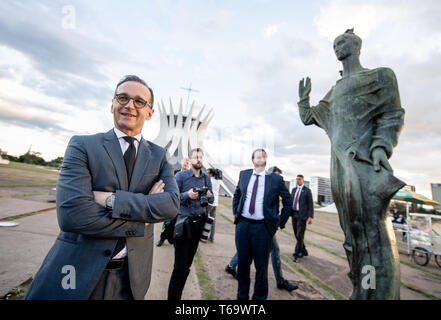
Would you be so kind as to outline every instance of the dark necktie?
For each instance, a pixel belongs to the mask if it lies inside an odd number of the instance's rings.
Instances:
[[[256,178],[254,183],[252,193],[251,200],[249,208],[249,212],[252,216],[255,212],[255,204],[257,192],[258,186],[258,181],[259,175],[255,174]]]
[[[123,139],[130,144],[129,145],[129,146],[124,154],[124,160],[126,168],[127,173],[128,183],[130,186],[130,182],[136,157],[136,149],[134,145],[134,141],[135,139],[134,137],[124,136]],[[124,238],[119,237],[118,240],[117,244],[112,255],[112,258],[118,254],[125,246],[126,240],[125,242],[125,238]]]
[[[296,196],[294,201],[293,210],[296,210],[296,208],[298,201],[299,196],[301,191],[300,190],[299,188],[296,193]]]
[[[129,146],[124,154],[124,160],[126,168],[127,173],[128,183],[130,185],[131,178],[133,170],[136,157],[136,149],[134,145],[135,138],[134,137],[124,136],[123,139],[130,144],[129,145]]]

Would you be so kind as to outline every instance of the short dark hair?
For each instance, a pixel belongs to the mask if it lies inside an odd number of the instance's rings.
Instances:
[[[154,101],[154,96],[153,91],[147,84],[144,80],[139,77],[135,75],[125,75],[118,83],[115,89],[115,93],[114,93],[116,96],[116,92],[119,86],[125,82],[132,81],[140,83],[144,85],[149,91],[151,95],[151,105],[153,109]]]
[[[256,152],[261,151],[265,153],[265,155],[267,155],[266,151],[262,148],[261,148],[254,150],[252,154],[252,159],[253,161]]]
[[[281,169],[276,166],[275,165],[272,169],[272,173],[276,173],[277,172],[281,174],[283,173]]]
[[[195,148],[191,150],[190,149],[189,156],[191,159],[191,155],[192,156],[194,152],[201,152],[204,156],[204,153],[202,149],[198,147],[196,148]]]
[[[304,179],[304,176],[302,174],[298,174],[297,177],[302,177],[300,178]]]

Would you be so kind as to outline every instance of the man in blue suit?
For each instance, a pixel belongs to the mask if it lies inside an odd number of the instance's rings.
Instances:
[[[267,155],[264,149],[256,149],[251,156],[254,168],[241,171],[238,184],[233,197],[233,213],[235,217],[236,231],[236,244],[238,256],[238,268],[237,273],[238,287],[237,300],[249,300],[250,274],[250,266],[253,260],[256,268],[255,282],[253,300],[266,300],[268,295],[268,282],[267,275],[269,254],[271,249],[272,239],[278,228],[280,219],[278,212],[279,206],[279,196],[281,196],[283,205],[282,215],[290,214],[292,200],[288,190],[285,185],[281,176],[274,173],[266,175],[265,170]]]
[[[114,118],[114,128],[106,133],[86,136],[74,136],[68,144],[58,181],[56,198],[58,222],[61,231],[34,278],[26,295],[25,299],[104,299],[121,300],[144,299],[150,283],[153,253],[153,223],[169,220],[176,216],[179,208],[179,193],[172,169],[166,158],[166,151],[161,147],[145,140],[141,133],[145,121],[150,120],[153,114],[153,92],[143,80],[136,76],[125,76],[117,85],[111,107]]]

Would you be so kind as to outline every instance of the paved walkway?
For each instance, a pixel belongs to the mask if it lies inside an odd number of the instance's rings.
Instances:
[[[352,287],[347,275],[349,270],[341,243],[338,239],[342,237],[337,217],[318,213],[306,234],[309,256],[303,258],[296,264],[288,261],[293,251],[295,241],[292,235],[292,227],[288,223],[285,232],[278,231],[277,235],[282,257],[282,270],[286,279],[299,285],[299,289],[292,292],[277,289],[271,263],[268,268],[269,288],[269,299],[287,300],[337,299],[326,287],[346,297],[350,295]],[[21,224],[12,228],[0,228],[0,296],[4,295],[11,289],[27,280],[37,271],[59,232],[55,209],[16,220]],[[216,220],[216,233],[214,243],[200,243],[199,252],[218,299],[235,299],[237,291],[237,281],[223,270],[235,252],[234,237],[234,227],[228,219],[233,219],[229,205],[232,199],[221,199]],[[441,298],[441,277],[401,264],[402,281],[415,289],[413,291],[402,285],[401,294],[402,299],[428,299],[427,294]],[[174,261],[174,247],[167,242],[161,247],[155,247],[151,284],[145,299],[166,299],[168,285]],[[183,299],[198,300],[203,297],[194,264],[193,264],[183,295]],[[162,224],[155,224],[155,242],[157,242]],[[254,267],[252,266],[250,296],[254,283]],[[18,207],[17,211],[10,211],[12,215],[24,213],[22,208]],[[428,294],[416,292],[419,290]],[[25,201],[36,201],[36,199]]]

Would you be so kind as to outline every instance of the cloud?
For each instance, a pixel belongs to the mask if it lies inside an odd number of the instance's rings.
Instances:
[[[56,119],[55,117],[48,116],[47,113],[37,112],[32,112],[31,110],[15,109],[8,107],[6,107],[0,104],[0,121],[3,121],[9,124],[13,124],[29,128],[34,128],[53,131],[55,133],[62,132],[66,133],[69,131],[59,125],[60,119]]]
[[[207,133],[206,146],[219,158],[225,157],[233,162],[224,161],[225,167],[237,170],[250,166],[249,154],[256,145],[267,143],[272,152],[267,165],[279,165],[287,178],[301,172],[306,176],[317,175],[329,176],[330,143],[324,131],[314,126],[305,127],[300,121],[297,107],[299,79],[308,76],[312,78],[311,104],[317,104],[339,77],[341,67],[332,50],[332,40],[351,26],[363,39],[361,62],[366,68],[391,67],[397,76],[402,104],[406,111],[405,126],[391,161],[397,173],[421,190],[427,190],[430,182],[440,181],[441,117],[439,110],[441,79],[441,2],[434,0],[420,2],[403,0],[373,1],[328,0],[314,5],[291,2],[283,5],[263,4],[251,8],[250,4],[206,2],[199,4],[172,1],[134,2],[130,5],[111,2],[75,2],[77,26],[73,30],[61,28],[63,1],[42,0],[37,2],[0,2],[0,122],[15,123],[29,133],[31,126],[37,132],[63,129],[80,133],[95,132],[112,125],[108,107],[114,84],[123,73],[144,74],[153,87],[158,101],[172,95],[175,102],[185,95],[179,88],[191,82],[200,92],[191,97],[216,109],[216,115]],[[292,11],[295,18],[287,18]]]
[[[31,68],[27,68],[26,72],[21,80],[24,85],[34,88],[50,96],[56,97],[65,102],[74,105],[85,105],[91,100],[102,100],[103,96],[108,96],[111,90],[107,84],[108,80],[102,69],[102,64],[108,59],[113,59],[114,55],[107,45],[95,39],[91,39],[77,30],[62,29],[61,24],[61,4],[43,1],[38,3],[33,2],[25,5],[19,2],[2,2],[0,12],[0,44],[18,52],[25,57]],[[4,63],[9,63],[9,57],[14,55],[8,55]],[[9,76],[3,72],[3,76]]]
[[[272,37],[276,34],[278,30],[278,26],[276,25],[272,25],[274,26],[270,26],[265,29],[264,34],[264,38],[266,38],[268,39]]]
[[[247,68],[249,72],[247,86],[241,93],[241,100],[246,107],[250,119],[261,116],[268,124],[272,124],[274,131],[274,149],[277,163],[272,163],[279,166],[285,165],[284,171],[294,175],[296,170],[304,172],[306,176],[321,175],[329,176],[330,148],[329,140],[323,130],[315,126],[305,127],[300,121],[296,104],[298,80],[307,75],[312,77],[313,90],[311,96],[311,105],[316,104],[327,92],[339,77],[338,72],[342,67],[335,57],[332,48],[333,39],[348,28],[355,27],[355,32],[363,38],[361,61],[364,66],[370,68],[385,66],[391,67],[397,75],[402,104],[406,111],[404,128],[391,161],[397,173],[402,175],[404,180],[411,184],[416,185],[418,190],[429,195],[429,183],[441,180],[439,165],[441,158],[441,114],[439,104],[441,93],[438,89],[441,85],[440,57],[441,22],[434,17],[439,16],[441,6],[438,2],[430,1],[422,7],[420,3],[404,1],[354,1],[334,0],[322,6],[314,21],[319,38],[312,36],[308,37],[290,34],[289,25],[279,29],[277,40],[272,42],[272,56],[267,60],[249,59]]]

